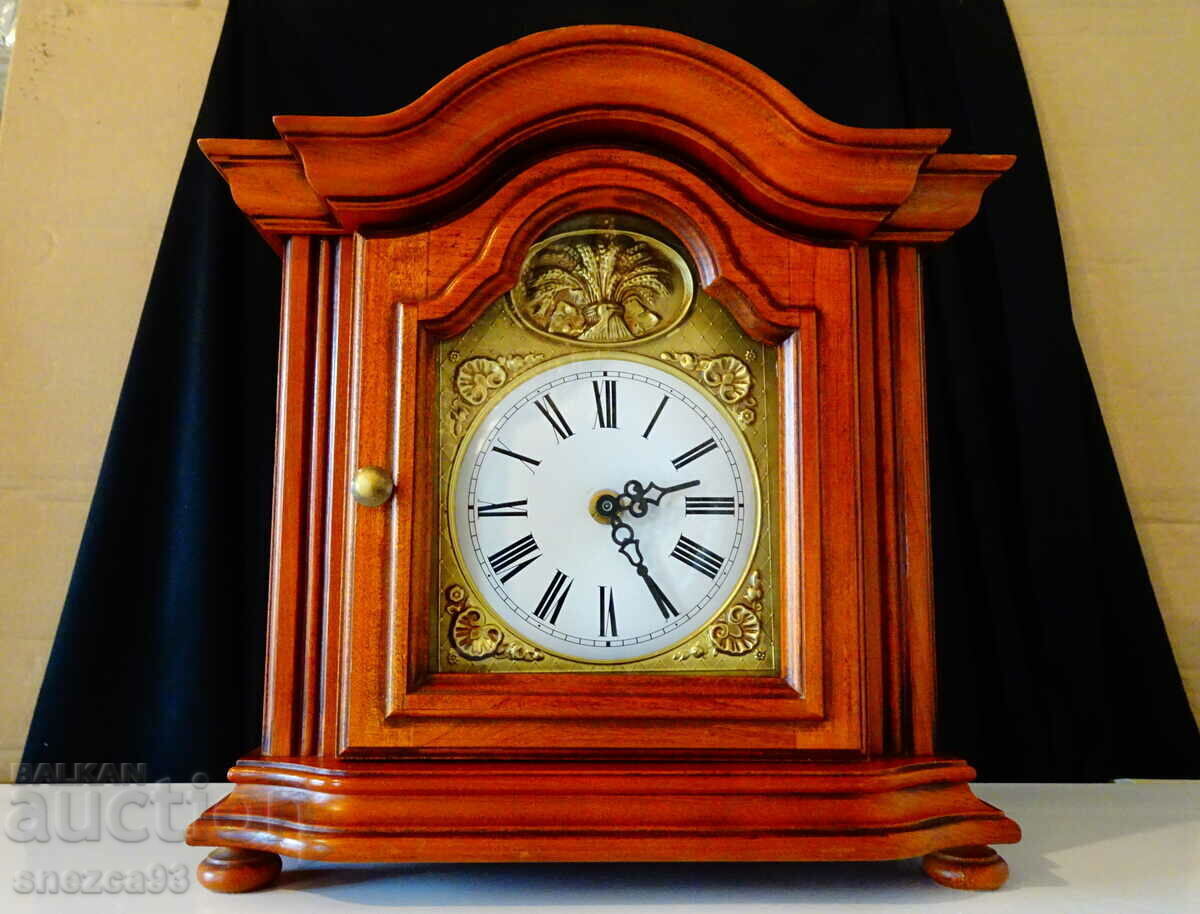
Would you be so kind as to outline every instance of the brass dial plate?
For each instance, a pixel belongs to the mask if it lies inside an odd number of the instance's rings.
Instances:
[[[778,475],[778,405],[775,394],[776,362],[774,349],[748,338],[721,304],[697,291],[685,316],[668,332],[599,349],[529,328],[506,297],[490,306],[466,332],[437,345],[438,472],[439,526],[436,589],[430,596],[435,619],[431,663],[438,672],[570,672],[777,673],[779,617],[777,603],[778,519],[774,504]],[[538,374],[545,362],[595,358],[601,351],[615,358],[642,357],[683,376],[721,408],[743,437],[754,463],[761,500],[760,532],[742,583],[696,634],[649,657],[618,663],[587,662],[560,655],[513,633],[472,586],[454,542],[452,498],[456,459],[473,425],[514,386]]]

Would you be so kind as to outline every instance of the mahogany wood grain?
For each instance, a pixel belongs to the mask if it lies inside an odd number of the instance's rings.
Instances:
[[[302,631],[300,682],[301,701],[298,741],[298,755],[315,754],[319,724],[321,641],[325,600],[326,548],[326,515],[331,492],[327,492],[330,385],[332,350],[331,340],[334,246],[329,240],[321,239],[315,242],[311,295],[312,303],[312,363],[311,390],[307,398],[311,409],[309,420],[306,544]]]
[[[967,786],[974,772],[962,762],[926,757],[867,761],[793,763],[744,760],[730,762],[420,761],[376,763],[307,758],[245,761],[229,773],[236,789],[189,828],[187,839],[192,844],[224,844],[329,861],[540,862],[602,860],[870,860],[918,856],[947,846],[1018,841],[1020,829],[999,811],[974,797]]]
[[[331,755],[336,751],[340,713],[340,671],[350,660],[349,644],[343,645],[342,617],[338,610],[342,594],[348,583],[345,560],[347,517],[356,505],[345,496],[353,470],[348,466],[346,448],[338,444],[347,440],[350,417],[345,405],[351,393],[350,372],[353,361],[353,322],[341,318],[352,307],[355,271],[355,244],[353,238],[344,237],[337,240],[331,280],[332,291],[330,320],[332,328],[329,381],[329,419],[328,438],[325,444],[329,454],[327,491],[328,513],[325,534],[325,569],[322,599],[322,627],[321,644],[309,646],[317,655],[320,665],[319,743],[315,755]]]
[[[314,239],[298,235],[288,242],[284,264],[278,378],[276,448],[267,631],[268,648],[264,697],[263,750],[284,756],[297,752],[300,724],[298,719],[303,706],[302,631],[304,616],[300,610],[303,600],[308,549],[306,514],[308,482],[311,376],[314,367],[311,340],[314,310]]]
[[[874,648],[875,661],[868,664],[873,709],[867,713],[876,723],[872,745],[875,752],[900,752],[905,748],[904,722],[906,701],[902,686],[904,658],[897,592],[899,556],[897,540],[896,461],[898,444],[894,419],[896,395],[893,368],[892,289],[887,264],[891,252],[883,247],[859,248],[856,260],[858,298],[860,435],[864,525],[863,559],[868,579],[878,583],[868,591],[869,644]]]
[[[700,177],[679,166],[643,152],[599,147],[553,154],[510,178],[477,206],[430,230],[427,265],[429,290],[419,298],[419,316],[437,336],[453,336],[468,327],[482,311],[514,285],[525,249],[549,228],[574,214],[599,209],[635,213],[654,220],[679,238],[696,265],[701,285],[730,309],[746,332],[759,341],[777,343],[793,332],[802,309],[815,305],[818,279],[832,278],[840,270],[822,270],[824,258],[840,261],[846,256],[843,245],[789,244],[787,236],[757,223]]]
[[[935,670],[919,245],[943,240],[975,215],[985,188],[1012,164],[1012,156],[939,155],[946,130],[866,130],[829,123],[745,61],[681,35],[613,25],[540,32],[463,66],[411,105],[377,118],[278,117],[281,141],[204,140],[200,143],[257,229],[284,254],[274,507],[262,752],[231,771],[236,790],[190,827],[188,841],[249,849],[251,854],[217,852],[200,868],[201,881],[221,891],[265,884],[278,852],[331,860],[737,860],[880,859],[929,854],[925,869],[941,881],[985,888],[1002,881],[1002,863],[979,847],[1019,840],[1017,825],[971,794],[966,764],[933,756]],[[771,519],[779,525],[780,668],[776,676],[607,675],[602,691],[591,673],[432,673],[429,662],[438,510],[433,461],[434,345],[461,332],[514,283],[527,247],[563,219],[601,210],[647,217],[675,235],[695,266],[699,282],[755,341],[778,347],[779,477]],[[389,468],[396,492],[382,508],[352,503],[347,480],[363,464]]]
[[[456,70],[414,103],[389,114],[363,118],[280,116],[274,122],[285,142],[202,140],[201,147],[230,183],[237,202],[267,237],[356,230],[376,225],[431,221],[484,190],[498,175],[517,172],[541,160],[549,149],[566,146],[620,145],[656,148],[744,203],[755,216],[793,231],[861,240],[883,231],[880,240],[942,241],[974,216],[984,189],[1013,163],[1010,156],[933,155],[950,134],[944,130],[865,129],[844,126],[820,117],[762,71],[717,48],[674,33],[626,26],[582,26],[542,32],[503,46]]]
[[[907,242],[936,242],[946,240],[958,229],[970,222],[977,213],[986,188],[1013,165],[1015,157],[1007,155],[979,155],[939,154],[930,157],[924,164],[912,194],[889,217],[872,238],[876,241]]]
[[[328,208],[307,182],[301,164],[286,143],[276,140],[199,139],[198,146],[227,179],[235,201],[271,246],[280,254],[284,254],[287,237],[291,235],[344,234],[344,230],[333,218]]]
[[[890,256],[893,319],[895,326],[895,364],[898,494],[897,508],[900,537],[897,565],[900,576],[899,604],[904,664],[900,671],[903,685],[907,750],[920,755],[934,753],[934,720],[936,675],[931,528],[922,290],[918,252],[912,245],[899,245]]]
[[[376,117],[275,117],[275,127],[302,160],[308,181],[345,227],[413,220],[445,210],[502,171],[526,167],[530,146],[591,145],[617,133],[629,144],[649,145],[698,166],[773,221],[809,231],[834,231],[863,238],[911,194],[922,164],[949,137],[946,130],[869,130],[844,126],[820,117],[762,71],[719,49],[668,31],[620,26],[594,26],[544,31],[502,46],[461,67],[408,107]]]

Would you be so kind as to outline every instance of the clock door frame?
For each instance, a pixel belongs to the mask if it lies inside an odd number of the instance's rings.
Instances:
[[[357,242],[360,277],[353,306],[345,317],[355,330],[347,447],[334,450],[347,466],[395,466],[400,483],[386,511],[357,508],[346,515],[346,572],[341,625],[351,643],[387,645],[385,650],[359,652],[338,683],[344,702],[338,749],[343,756],[465,753],[534,755],[569,750],[581,755],[627,753],[835,750],[862,752],[862,612],[855,486],[820,481],[856,461],[854,398],[846,392],[854,371],[853,250],[846,245],[815,245],[756,226],[697,177],[658,156],[602,147],[553,155],[524,170],[474,209],[422,233],[366,235]],[[780,491],[771,493],[782,546],[776,569],[781,670],[778,676],[608,673],[432,673],[428,664],[434,555],[422,545],[436,539],[432,453],[419,443],[434,440],[434,343],[461,331],[514,283],[527,247],[558,221],[588,211],[621,212],[653,219],[683,241],[707,291],[719,291],[752,339],[779,347],[778,387]],[[365,377],[374,375],[378,388],[366,389]]]
[[[1011,156],[938,154],[948,130],[862,130],[826,121],[746,61],[679,34],[624,26],[583,26],[534,34],[470,61],[409,106],[378,117],[276,117],[279,140],[201,140],[202,149],[230,184],[235,201],[284,260],[263,746],[229,772],[236,789],[190,826],[189,843],[224,845],[200,869],[201,882],[230,892],[261,886],[278,872],[277,852],[335,860],[883,860],[928,853],[927,871],[947,884],[996,888],[1007,868],[983,843],[1018,841],[1018,826],[969,792],[970,766],[933,754],[934,656],[919,248],[945,240],[974,217],[985,189],[1014,163]],[[428,633],[432,483],[423,446],[434,381],[433,343],[462,329],[514,283],[525,249],[555,222],[587,210],[634,212],[672,231],[692,256],[701,286],[755,339],[779,346],[783,525],[784,662],[779,677],[603,676],[615,694],[580,700],[579,684],[597,674],[430,674],[421,651]],[[381,508],[357,506],[347,494],[353,468],[374,463],[394,473],[395,496]]]

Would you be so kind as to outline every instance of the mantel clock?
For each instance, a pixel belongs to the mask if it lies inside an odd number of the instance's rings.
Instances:
[[[329,861],[862,860],[925,856],[925,871],[948,886],[996,888],[1007,866],[987,845],[1019,840],[1017,825],[970,792],[971,768],[934,752],[931,572],[919,254],[972,219],[985,188],[1011,165],[1011,156],[938,154],[948,131],[855,129],[824,120],[747,62],[679,34],[639,28],[584,26],[535,34],[471,61],[407,107],[378,117],[276,117],[279,141],[201,140],[239,205],[284,260],[263,747],[230,770],[235,789],[191,826],[188,841],[217,847],[199,868],[201,883],[222,892],[260,888],[276,876],[282,854]]]

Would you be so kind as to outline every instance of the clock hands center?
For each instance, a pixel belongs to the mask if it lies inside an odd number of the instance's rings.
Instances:
[[[645,486],[636,480],[630,480],[624,484],[622,495],[617,496],[617,505],[619,510],[628,510],[631,515],[639,518],[646,515],[650,505],[659,505],[663,497],[668,494],[700,485],[700,480],[694,480],[667,487],[660,486],[653,482]]]
[[[634,567],[639,577],[643,581],[664,618],[677,616],[678,612],[647,569],[640,547],[640,542],[633,528],[620,518],[622,496],[606,496],[600,498],[596,506],[597,512],[609,520],[611,538],[622,554]],[[646,512],[645,502],[658,504],[662,494],[696,485],[698,480],[663,490],[653,484],[641,490],[658,489],[659,497],[645,499],[642,503],[641,514],[636,514],[631,501],[629,509],[631,514],[642,517]],[[627,493],[631,484],[636,485],[641,489],[640,484],[633,482],[626,485]]]

